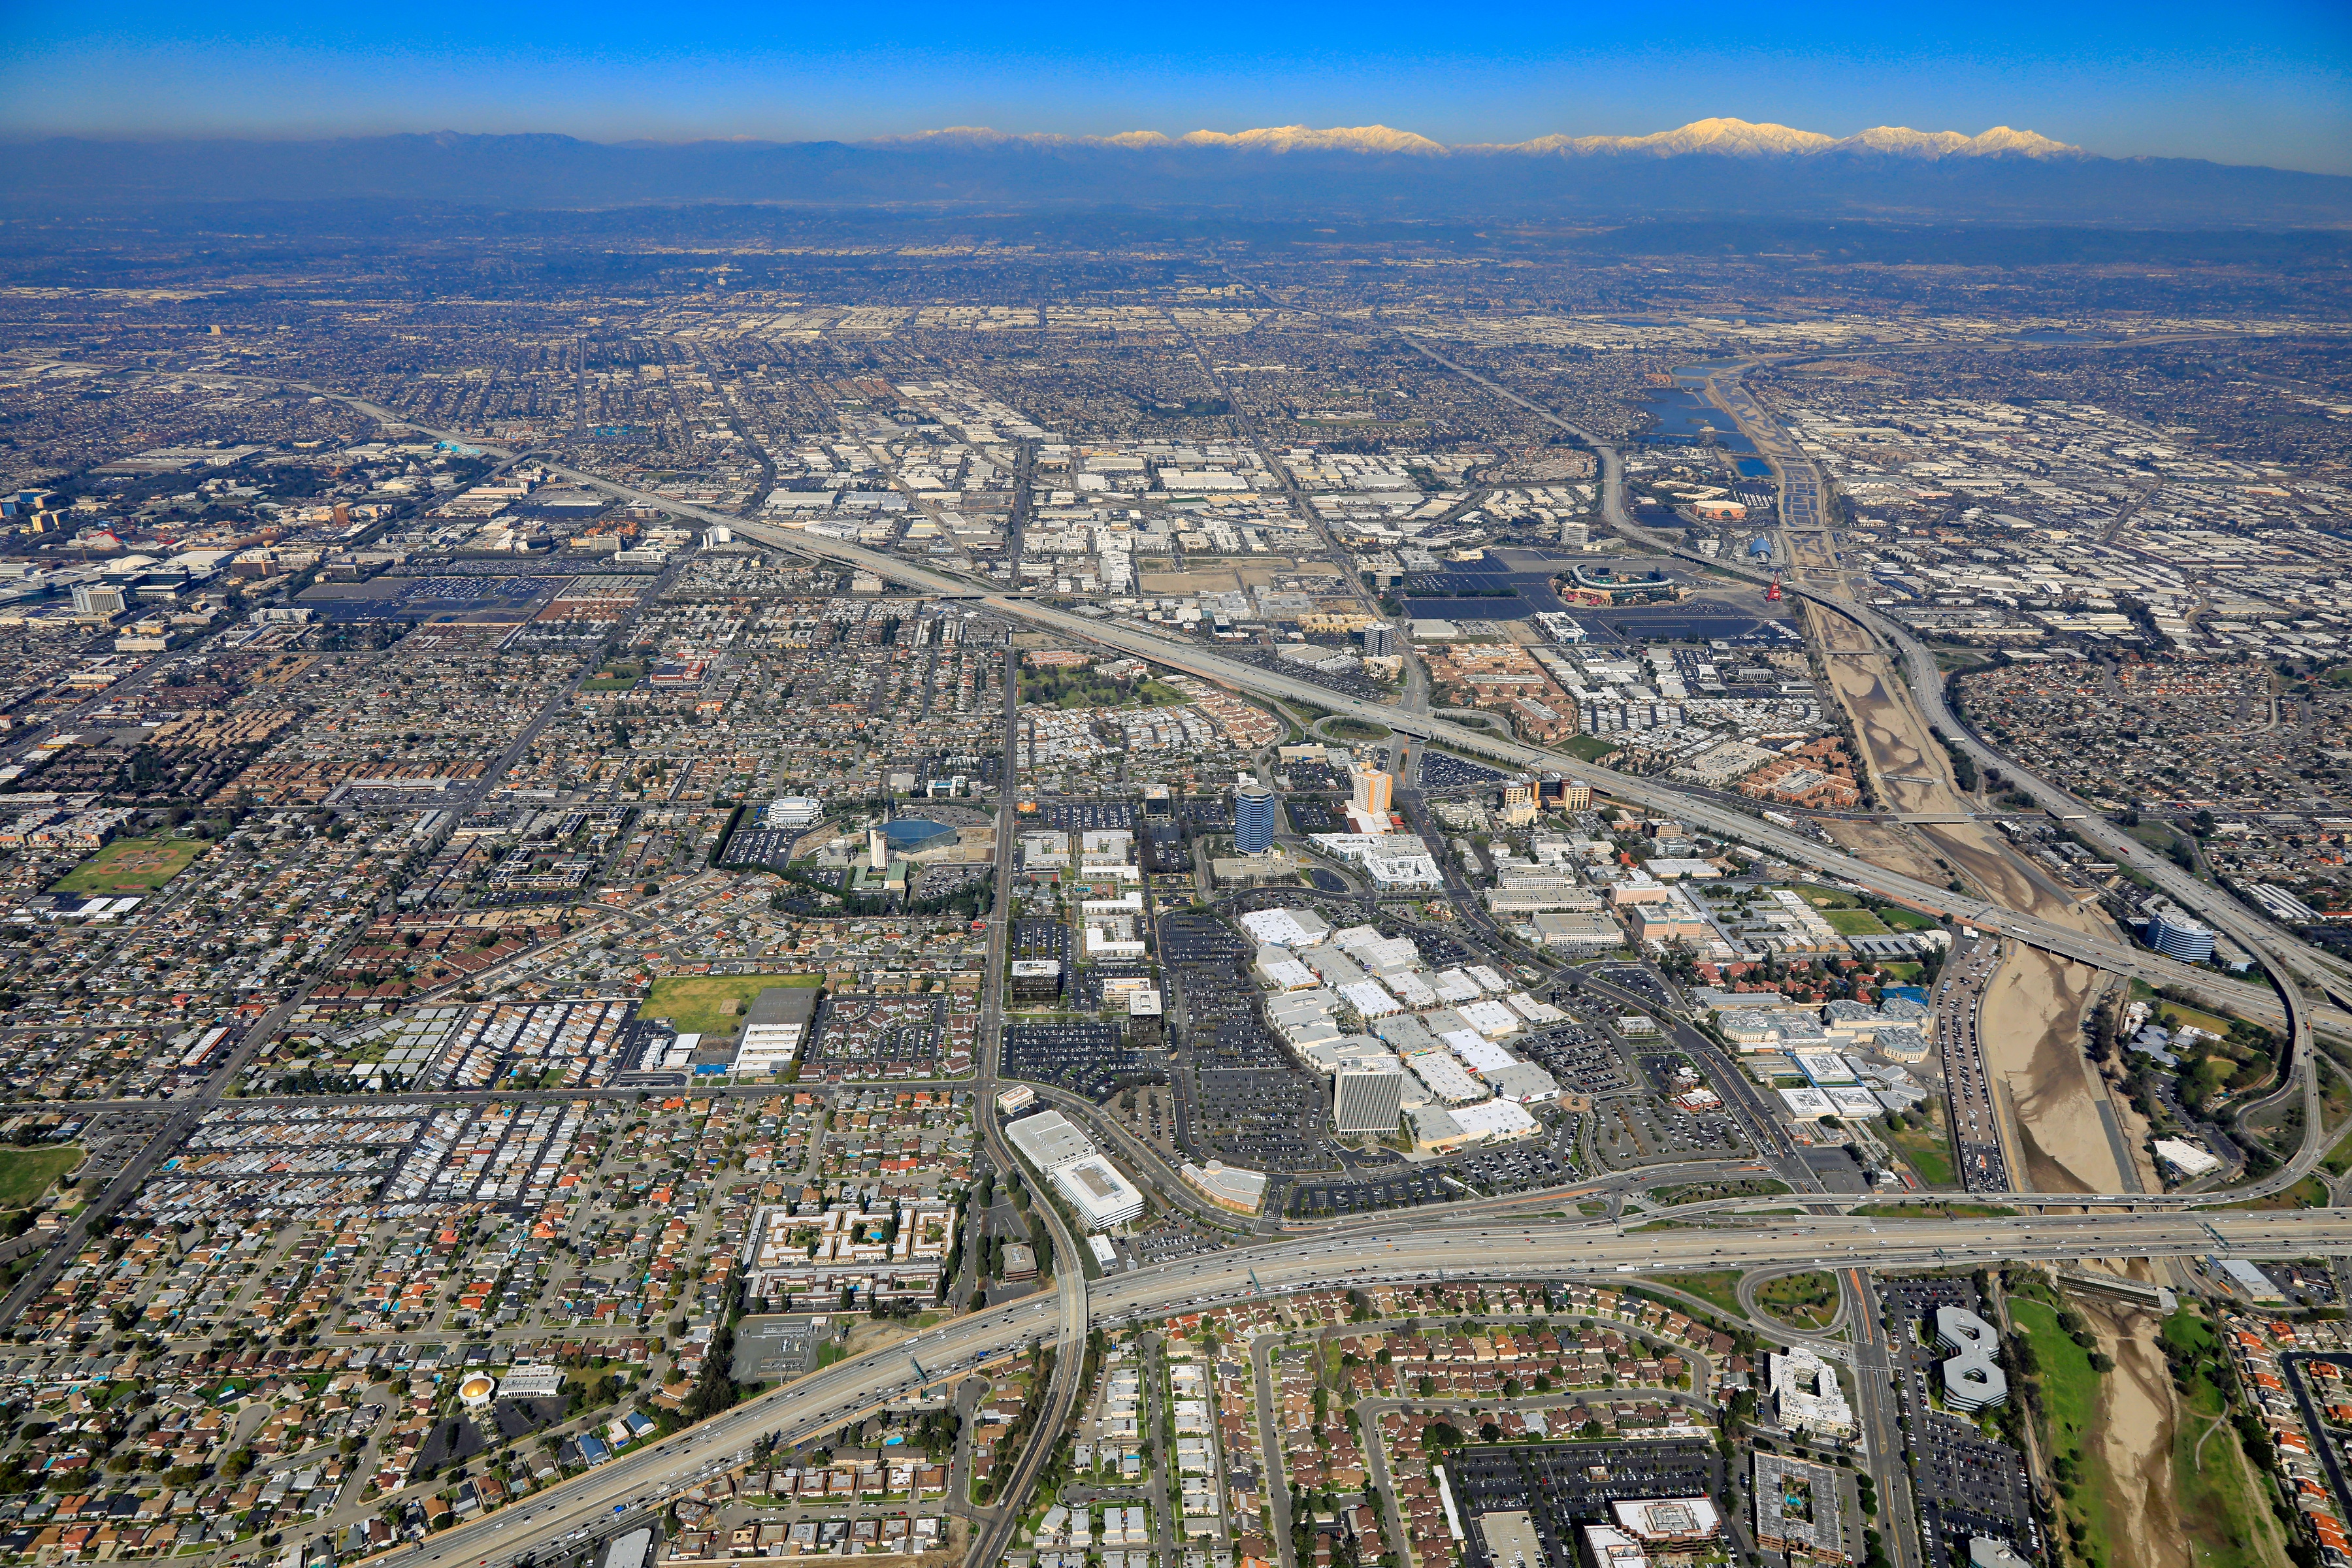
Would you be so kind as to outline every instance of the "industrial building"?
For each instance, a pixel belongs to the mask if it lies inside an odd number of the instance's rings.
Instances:
[[[733,1064],[736,1073],[755,1076],[777,1073],[792,1063],[807,1037],[821,994],[815,986],[772,986],[759,992],[746,1013],[743,1030]]]
[[[772,802],[763,813],[763,825],[770,828],[793,828],[812,826],[823,818],[823,802],[815,798],[798,796],[786,796]]]
[[[1057,1111],[1045,1110],[1008,1123],[1004,1132],[1016,1150],[1071,1203],[1088,1230],[1104,1230],[1140,1216],[1144,1206],[1141,1192],[1100,1153],[1088,1137]]]

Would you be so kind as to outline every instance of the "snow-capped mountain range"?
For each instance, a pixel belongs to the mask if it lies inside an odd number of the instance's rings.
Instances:
[[[700,203],[1189,210],[1291,222],[1309,213],[1402,219],[1839,218],[2063,224],[2352,226],[2352,178],[2176,159],[2105,157],[2006,125],[1975,134],[1883,126],[1843,136],[1721,117],[1640,136],[1549,136],[1518,142],[1453,144],[1381,125],[1079,136],[1016,134],[968,127],[866,141],[597,142],[558,134],[411,134],[308,141],[50,139],[13,142],[0,163],[0,213],[373,200],[520,209],[668,206]]]
[[[1005,133],[982,127],[957,127],[876,141],[875,146],[952,142],[976,146],[1119,147],[1133,149],[1225,148],[1281,153],[1302,151],[1440,157],[1461,154],[1524,154],[1572,156],[1629,154],[1662,157],[1689,154],[1753,157],[1843,153],[1920,158],[2007,156],[2042,158],[2086,156],[2084,150],[2031,132],[1999,125],[1974,136],[1953,131],[1925,132],[1906,127],[1880,126],[1842,138],[1769,122],[1752,122],[1734,118],[1709,118],[1669,131],[1640,136],[1549,136],[1519,142],[1447,145],[1412,132],[1381,125],[1320,129],[1299,125],[1251,129],[1233,133],[1200,129],[1177,138],[1147,130],[1100,137]]]

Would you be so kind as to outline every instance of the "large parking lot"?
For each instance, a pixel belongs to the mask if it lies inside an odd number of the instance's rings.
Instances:
[[[1494,768],[1464,760],[1433,749],[1424,749],[1421,753],[1419,782],[1424,791],[1436,792],[1458,789],[1491,787],[1503,782],[1507,775]]]
[[[1497,1195],[1518,1191],[1562,1185],[1578,1180],[1581,1173],[1574,1163],[1547,1145],[1531,1142],[1492,1149],[1457,1161],[1453,1169],[1458,1180],[1482,1194]]]
[[[1517,1044],[1530,1060],[1544,1068],[1569,1092],[1598,1096],[1624,1092],[1634,1085],[1614,1042],[1599,1028],[1572,1022],[1524,1036]]]
[[[1164,1081],[1165,1074],[1145,1068],[1141,1055],[1128,1046],[1118,1024],[1097,1022],[1013,1023],[1004,1029],[1003,1069],[1005,1076],[1055,1086],[1102,1103],[1127,1084],[1140,1081]]]
[[[1295,1069],[1202,1069],[1197,1072],[1191,1112],[1192,1136],[1202,1153],[1252,1169],[1276,1171],[1325,1169],[1337,1163],[1337,1153],[1323,1132],[1328,1108],[1323,1085]]]
[[[1055,799],[1039,802],[1038,816],[1044,826],[1055,830],[1075,831],[1103,829],[1132,829],[1136,824],[1136,809],[1133,803],[1119,801],[1071,800]]]
[[[1579,1443],[1473,1447],[1458,1451],[1445,1461],[1446,1475],[1463,1514],[1469,1518],[1498,1511],[1527,1511],[1543,1542],[1547,1564],[1580,1563],[1578,1527],[1607,1516],[1607,1504],[1622,1500],[1721,1496],[1723,1482],[1723,1458],[1711,1444],[1685,1440],[1649,1442],[1613,1440],[1604,1445]],[[1496,1568],[1477,1532],[1472,1532],[1472,1568]]]
[[[1320,1182],[1297,1187],[1287,1212],[1296,1216],[1307,1217],[1367,1214],[1388,1209],[1453,1201],[1459,1192],[1435,1171],[1424,1169],[1376,1180],[1348,1182]]]

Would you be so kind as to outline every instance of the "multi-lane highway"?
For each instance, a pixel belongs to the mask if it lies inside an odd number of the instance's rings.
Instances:
[[[1786,1265],[1831,1268],[1924,1267],[2015,1259],[2203,1256],[2289,1258],[2352,1249],[2352,1210],[2306,1210],[2196,1216],[2147,1214],[1888,1221],[1811,1215],[1739,1228],[1643,1231],[1562,1220],[1408,1228],[1306,1239],[1195,1258],[1110,1277],[1087,1288],[1087,1314],[1096,1325],[1145,1321],[1223,1302],[1316,1288],[1460,1279],[1608,1278],[1648,1270],[1742,1268]],[[939,1329],[810,1375],[473,1523],[426,1539],[400,1559],[400,1568],[494,1568],[560,1545],[575,1531],[601,1531],[732,1464],[764,1436],[787,1445],[814,1436],[910,1393],[1058,1334],[1063,1303],[1042,1296],[959,1319]]]
[[[1437,718],[1359,699],[1129,626],[1113,625],[1018,598],[878,552],[745,520],[552,464],[549,466],[576,483],[663,510],[729,527],[741,536],[803,555],[854,566],[943,597],[978,603],[999,614],[1244,690],[1303,701],[1525,769],[1558,768],[1567,760],[1559,754]],[[1769,822],[1637,776],[1580,764],[1576,770],[1609,794],[1737,841],[1749,843],[1882,896],[2130,978],[2210,994],[2219,983],[2210,972],[1880,868]],[[2294,991],[2292,978],[2305,973],[2301,945],[2241,919],[2249,943],[2283,982],[2273,994],[2246,989],[2231,999],[2237,1012],[2274,1023],[2288,1034],[2297,1072],[2283,1092],[2300,1094],[2306,1102],[2305,1146],[2268,1186],[2292,1185],[2317,1161],[2322,1132],[2309,1041],[2315,1009]],[[1622,467],[1613,449],[1596,443],[1603,457],[1605,508],[1612,518],[1622,517]],[[389,423],[411,423],[380,405],[308,386]],[[1858,613],[1848,600],[1821,600],[1842,615]],[[2212,890],[2200,887],[2193,909],[2210,905]],[[2113,1194],[2116,1199],[2139,1203],[2168,1201],[2137,1194]],[[1627,521],[1619,525],[1631,536],[1643,536]]]
[[[1544,1219],[1474,1228],[1389,1221],[1125,1275],[960,1320],[909,1344],[828,1369],[487,1519],[419,1544],[415,1560],[425,1564],[501,1563],[626,1515],[725,1465],[762,1435],[793,1442],[828,1429],[922,1383],[1051,1338],[1067,1345],[1085,1324],[1147,1318],[1254,1291],[1432,1278],[1472,1261],[1480,1278],[1789,1266],[1861,1269],[2018,1258],[2167,1257],[2211,1253],[2284,1258],[2352,1249],[2352,1213],[2326,1210],[2211,1216],[2161,1212],[2161,1205],[2214,1201],[2204,1196],[2068,1194],[2065,1203],[2106,1210],[2080,1216],[1874,1221],[1829,1214],[1743,1226],[1636,1233]],[[1560,755],[1435,717],[1359,700],[1135,627],[1083,617],[873,551],[772,527],[559,468],[572,481],[677,514],[723,525],[760,543],[868,570],[889,580],[1256,694],[1299,700],[1525,769],[1562,767]],[[1610,770],[1577,767],[1607,793],[1921,909],[2135,979],[2212,990],[2210,973],[1888,871],[1732,807]],[[2276,996],[2247,992],[2238,1010],[2273,1019],[2291,1032],[2300,1093],[2315,1095],[2309,1037],[2313,1010],[2289,978],[2307,972],[2274,928],[2242,936],[2282,981]],[[1612,447],[1592,442],[1602,461],[1604,515],[1635,537],[1623,510],[1621,462]],[[2318,1155],[2322,1128],[2312,1104],[2303,1152],[2268,1187],[2297,1180]],[[1830,604],[1909,653],[1903,638],[1842,599]],[[410,423],[393,411],[347,396],[340,399],[389,422]],[[1937,696],[1930,714],[1943,712],[1937,683],[1913,669],[1913,680]],[[2048,1194],[2016,1194],[2020,1203],[2050,1202]],[[2209,904],[2212,891],[2200,888],[2192,909]],[[982,1548],[1000,1533],[983,1524]]]
[[[1345,695],[1313,682],[1249,664],[1142,629],[1079,616],[862,547],[769,525],[640,489],[551,462],[548,468],[577,484],[665,511],[730,529],[746,539],[813,558],[868,570],[884,578],[938,596],[979,604],[996,614],[1127,653],[1244,691],[1304,702],[1524,769],[1574,768],[1610,795],[1761,848],[1885,897],[2148,984],[2210,990],[2211,973],[1894,872],[1747,813],[1650,780],[1592,766],[1475,728]],[[377,404],[305,384],[301,387],[383,419],[448,440],[462,434],[420,426]],[[1622,467],[1613,449],[1603,447],[1605,514],[1622,519]],[[2239,1002],[2239,1009],[2284,1026],[2285,1008],[2251,990]],[[1856,607],[1837,600],[1834,607],[1851,614]],[[2336,1016],[2352,1033],[2352,1018]]]

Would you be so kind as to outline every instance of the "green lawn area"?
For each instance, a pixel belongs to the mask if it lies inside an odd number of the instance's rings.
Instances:
[[[1793,890],[1810,905],[1820,910],[1857,910],[1861,907],[1856,896],[1842,890],[1802,882],[1793,885]]]
[[[2200,1568],[2273,1568],[2287,1562],[2268,1500],[2270,1487],[2252,1474],[2233,1427],[2226,1419],[2226,1400],[2207,1373],[2215,1342],[2211,1328],[2191,1309],[2182,1309],[2166,1321],[2162,1336],[2174,1350],[2189,1352],[2172,1451],[2172,1469],[2178,1509],[2194,1561]]]
[[[2168,1000],[2158,1000],[2155,1005],[2158,1020],[2168,1028],[2176,1028],[2183,1025],[2195,1027],[2226,1038],[2229,1027],[2228,1020],[2212,1014]]]
[[[1924,1185],[1930,1187],[1948,1187],[1956,1184],[1955,1163],[1948,1135],[1944,1110],[1940,1101],[1929,1100],[1930,1127],[1881,1134],[1886,1142],[1907,1160]]]
[[[1617,749],[1615,745],[1596,736],[1580,735],[1565,740],[1556,748],[1586,762],[1598,762]]]
[[[2322,1207],[2327,1205],[2327,1189],[2320,1178],[2314,1174],[2290,1188],[2268,1197],[2220,1206],[2234,1210],[2266,1211]]]
[[[1870,936],[1889,934],[1889,928],[1871,910],[1864,909],[1836,909],[1822,911],[1823,918],[1836,932],[1845,936]]]
[[[2014,1325],[2027,1335],[2037,1361],[2044,1455],[2059,1479],[2063,1493],[2072,1491],[2062,1506],[2082,1519],[2087,1528],[2079,1549],[2083,1561],[2095,1568],[2106,1568],[2117,1531],[2108,1516],[2116,1500],[2111,1478],[2090,1438],[2100,1405],[2100,1374],[2091,1364],[2088,1352],[2059,1326],[2057,1310],[2044,1302],[2011,1297],[2008,1306]]]
[[[609,662],[602,666],[588,679],[583,682],[583,689],[589,691],[611,691],[629,689],[646,675],[647,667],[646,661],[634,659],[621,659]]]
[[[1877,911],[1880,919],[1892,928],[1900,931],[1916,931],[1936,928],[1938,923],[1934,918],[1921,912],[1900,907],[1889,906]]]
[[[31,1149],[0,1148],[0,1210],[23,1209],[40,1198],[59,1177],[80,1164],[86,1152],[79,1145],[68,1145]]]
[[[1663,1274],[1651,1277],[1658,1282],[1715,1305],[1735,1321],[1744,1319],[1746,1314],[1738,1303],[1737,1288],[1742,1271],[1733,1269],[1690,1273]]]
[[[822,986],[823,974],[667,975],[655,981],[640,1011],[641,1016],[667,1018],[679,1033],[732,1033],[736,1027],[735,1005],[751,999],[765,989],[779,986]]]
[[[1758,1287],[1756,1297],[1771,1316],[1801,1327],[1823,1328],[1835,1318],[1840,1294],[1833,1275],[1817,1270],[1772,1279]]]
[[[209,847],[205,840],[166,837],[117,839],[98,850],[53,885],[52,891],[99,896],[144,894],[158,890]]]
[[[2352,1168],[2352,1131],[2348,1131],[2322,1160],[2322,1166],[2332,1174],[2341,1176],[2347,1168]]]
[[[2018,1211],[2013,1207],[1958,1203],[1916,1203],[1913,1204],[1878,1204],[1859,1205],[1847,1212],[1854,1215],[1867,1217],[1936,1217],[1939,1218],[2013,1216]]]
[[[1323,733],[1331,739],[1344,742],[1375,741],[1389,738],[1393,732],[1389,727],[1375,722],[1343,717],[1333,720],[1323,726]]]

